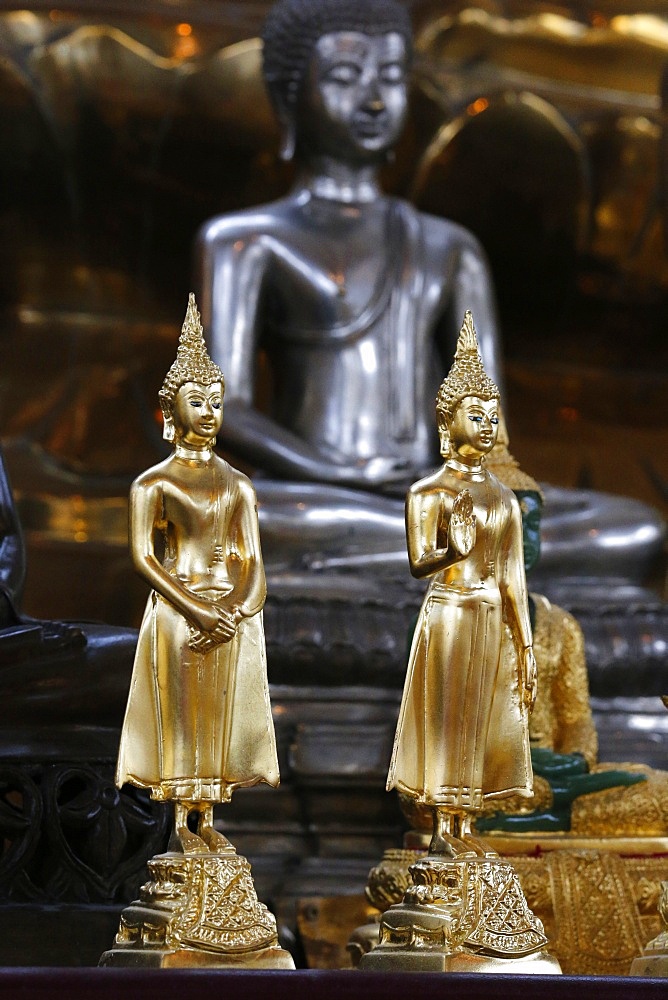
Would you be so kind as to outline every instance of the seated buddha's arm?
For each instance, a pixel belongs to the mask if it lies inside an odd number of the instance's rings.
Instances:
[[[377,459],[353,465],[333,449],[320,450],[282,426],[255,405],[256,365],[263,325],[262,300],[268,276],[282,252],[280,242],[269,236],[252,232],[247,217],[238,221],[224,216],[205,225],[200,232],[197,245],[197,279],[203,324],[209,340],[211,354],[225,375],[225,417],[221,431],[221,442],[236,455],[257,467],[283,478],[373,487],[405,478],[405,468],[394,469],[387,460]],[[256,220],[255,226],[270,224],[265,220]]]
[[[582,752],[591,768],[597,763],[598,739],[589,699],[589,686],[585,655],[584,638],[581,628],[572,615],[553,605],[551,611],[554,620],[553,631],[558,632],[560,652],[559,663],[553,686],[553,700],[558,723],[554,749],[561,753]]]
[[[450,365],[460,327],[466,311],[471,310],[475,324],[481,354],[486,371],[504,395],[502,356],[492,275],[483,249],[475,237],[468,231],[454,224],[438,219],[433,221],[448,229],[442,233],[430,233],[430,240],[442,240],[447,237],[450,250],[448,265],[452,277],[443,284],[446,297],[443,315],[437,331],[438,346],[446,368]]]

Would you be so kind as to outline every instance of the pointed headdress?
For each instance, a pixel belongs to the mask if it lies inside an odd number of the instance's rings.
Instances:
[[[179,341],[176,358],[168,372],[159,393],[160,403],[165,419],[171,418],[175,398],[180,387],[188,382],[195,382],[207,386],[220,381],[224,390],[224,377],[220,368],[211,360],[206,347],[199,313],[196,303],[194,293],[190,293],[187,309]]]
[[[436,408],[440,426],[448,426],[451,422],[456,405],[467,396],[476,396],[484,400],[500,399],[499,389],[486,372],[481,358],[471,311],[466,311],[459,336],[453,365],[440,387],[436,400]]]

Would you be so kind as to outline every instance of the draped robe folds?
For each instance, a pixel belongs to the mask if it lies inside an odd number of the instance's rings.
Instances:
[[[520,681],[515,661],[503,657],[504,618],[510,598],[516,603],[526,637],[530,638],[522,557],[520,512],[513,494],[486,472],[488,489],[474,490],[474,483],[460,482],[474,493],[474,512],[476,516],[476,540],[470,555],[434,575],[424,600],[414,635],[387,784],[427,804],[458,810],[481,810],[484,801],[513,794],[531,795],[533,779],[529,746],[528,713],[522,702]]]
[[[242,619],[232,640],[201,654],[189,647],[190,624],[169,601],[155,591],[150,594],[141,626],[119,753],[116,780],[119,787],[126,782],[151,789],[153,798],[200,802],[228,801],[235,787],[254,785],[261,780],[275,786],[280,782],[268,689],[265,646],[261,610]],[[226,563],[239,563],[248,549],[260,552],[253,490],[250,482],[217,458],[212,469],[211,501],[202,515],[179,488],[153,474],[166,470],[171,460],[141,476],[139,482],[155,478],[156,510],[165,509],[192,530],[192,517],[200,516],[194,544],[198,561],[208,563],[207,572],[186,574],[178,551],[165,559],[165,569],[191,591],[211,600],[228,595],[240,570]],[[166,522],[155,526],[166,531]]]

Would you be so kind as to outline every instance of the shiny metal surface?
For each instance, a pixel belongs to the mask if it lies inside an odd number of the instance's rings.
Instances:
[[[135,569],[152,588],[140,633],[120,745],[116,776],[118,788],[128,782],[151,790],[152,798],[176,801],[176,832],[186,852],[193,835],[187,829],[188,810],[199,810],[199,827],[211,826],[212,802],[228,802],[234,789],[264,781],[275,787],[280,782],[268,691],[262,612],[266,595],[254,490],[248,479],[215,454],[212,447],[223,420],[223,375],[206,354],[198,310],[191,293],[177,354],[159,392],[166,438],[175,444],[167,460],[145,471],[132,485],[130,500],[130,544]],[[194,850],[206,849],[197,837]]]
[[[485,460],[496,443],[499,421],[499,389],[490,384],[481,365],[470,313],[466,316],[460,337],[455,362],[439,393],[438,420],[441,432],[444,464],[411,487],[406,500],[406,536],[412,576],[431,579],[413,638],[387,785],[434,809],[434,835],[429,852],[451,856],[473,850],[464,818],[480,813],[487,799],[506,798],[514,792],[529,798],[534,781],[529,758],[529,717],[536,695],[536,672],[524,568],[521,513],[515,495],[485,468]],[[512,670],[508,668],[502,654],[505,621],[509,627],[516,656]],[[448,820],[448,830],[436,827],[442,813]]]
[[[0,13],[0,114],[5,141],[0,159],[5,195],[0,208],[2,278],[0,432],[25,439],[6,448],[31,556],[26,607],[41,617],[90,617],[138,624],[145,595],[126,586],[124,507],[127,484],[140,470],[164,457],[151,409],[175,331],[171,323],[189,283],[188,247],[202,219],[279,198],[290,181],[290,167],[277,164],[278,128],[261,81],[259,31],[270,2],[151,2],[150,8],[89,6],[74,0],[60,8],[4,4]],[[664,448],[652,454],[652,480],[634,462],[647,440],[663,442],[663,305],[652,313],[621,304],[658,300],[666,271],[657,185],[664,178],[657,155],[664,120],[659,92],[666,51],[667,0],[651,4],[609,2],[593,11],[577,3],[451,4],[418,0],[411,4],[418,54],[411,73],[411,110],[395,163],[383,166],[383,189],[416,197],[422,212],[458,219],[481,239],[491,260],[501,304],[514,446],[527,469],[561,484],[585,483],[660,504],[666,477]],[[360,558],[341,547],[358,514],[373,518],[375,558],[405,567],[399,504],[393,520],[377,491],[359,490],[354,504],[331,484],[321,488],[308,523],[316,552],[333,558]],[[603,418],[599,406],[614,364],[625,376],[624,398],[635,404],[631,425],[616,403]],[[564,400],[552,363],[555,357],[583,388],[581,401]],[[268,551],[268,568],[305,558],[290,540]],[[254,395],[263,414],[274,412],[261,360]],[[658,389],[650,399],[636,369],[652,365]],[[91,565],[100,573],[100,588],[74,587]],[[330,516],[340,541],[336,548],[320,542]],[[265,487],[273,535],[278,521],[274,488]],[[507,312],[509,300],[525,309],[526,331]],[[387,516],[399,527],[381,543],[375,537]],[[601,386],[580,378],[584,366],[599,366]],[[67,575],[74,586],[54,589],[42,581]],[[571,297],[576,280],[589,304],[583,311]],[[292,537],[305,530],[301,508],[290,522]],[[611,426],[620,449],[618,462],[608,457]],[[289,491],[281,497],[281,525],[293,501]],[[273,336],[263,320],[271,304],[263,301],[258,331]],[[575,546],[572,567],[581,576],[583,559]]]
[[[481,363],[471,313],[465,314],[453,366],[439,391],[436,406],[443,466],[411,487],[406,502],[406,533],[411,572],[416,578],[431,578],[413,638],[387,783],[410,799],[412,808],[424,808],[433,833],[425,856],[415,857],[400,901],[386,909],[381,917],[377,945],[360,958],[359,969],[384,970],[499,972],[507,961],[513,972],[560,974],[560,965],[543,951],[548,941],[542,924],[531,910],[512,865],[472,833],[471,822],[481,814],[487,801],[533,795],[533,774],[529,751],[529,716],[536,697],[536,672],[524,568],[521,511],[516,497],[484,465],[497,440],[500,421],[499,390],[488,377]],[[503,622],[508,624],[515,653],[512,669],[503,652]]]
[[[404,501],[387,496],[331,487],[327,491],[315,484],[294,484],[260,478],[256,480],[261,528],[268,573],[296,567],[323,570],[362,570],[368,565],[371,570],[399,577],[406,569]],[[585,490],[566,490],[544,485],[545,507],[541,521],[540,579],[551,579],[556,586],[560,577],[574,584],[615,578],[615,587],[626,581],[642,581],[664,539],[662,522],[646,504],[626,498]]]
[[[213,355],[227,375],[225,445],[272,478],[257,480],[267,566],[363,570],[370,557],[370,572],[405,568],[402,504],[370,491],[402,494],[407,484],[433,464],[438,453],[431,401],[453,348],[453,337],[466,308],[475,313],[485,365],[496,380],[501,374],[492,282],[475,237],[457,225],[416,211],[410,204],[381,194],[376,172],[395,141],[406,105],[405,55],[402,36],[336,32],[322,36],[314,48],[299,102],[284,122],[285,148],[296,150],[300,173],[296,186],[284,199],[243,212],[215,217],[200,230],[197,255],[203,316]],[[577,496],[551,490],[544,517],[544,562],[558,573],[642,577],[662,538],[662,520],[645,506],[581,491]],[[260,408],[257,380],[259,352],[269,365],[270,403]],[[311,484],[295,492],[294,480]]]
[[[191,292],[176,357],[158,393],[164,421],[164,438],[174,444],[170,457],[134,480],[130,500],[130,543],[135,568],[152,588],[138,641],[115,778],[118,789],[127,783],[150,790],[152,799],[174,802],[173,850],[148,861],[150,881],[141,888],[139,900],[123,911],[113,948],[102,956],[101,965],[180,967],[219,965],[294,969],[292,958],[278,946],[276,919],[257,898],[249,864],[213,826],[213,802],[229,802],[234,790],[264,782],[279,785],[278,758],[268,690],[262,611],[266,595],[254,491],[248,479],[214,453],[213,446],[223,418],[223,375],[206,353],[198,310]]]

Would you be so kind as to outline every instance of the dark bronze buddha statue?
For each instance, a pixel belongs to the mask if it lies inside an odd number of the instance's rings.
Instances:
[[[21,614],[20,607],[26,568],[24,542],[3,457],[0,450],[0,668],[0,690],[5,706],[5,718],[8,726],[24,727],[60,724],[108,726],[119,725],[121,718],[123,693],[128,686],[136,642],[136,632],[132,629],[93,623],[76,623],[36,620]]]

